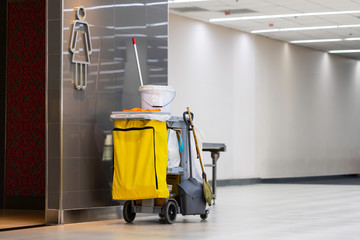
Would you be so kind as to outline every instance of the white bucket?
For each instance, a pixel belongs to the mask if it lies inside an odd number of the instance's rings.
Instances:
[[[161,112],[171,113],[171,104],[175,97],[175,90],[174,88],[170,86],[150,85],[139,86],[139,91],[141,98],[141,108],[144,109],[161,109]]]

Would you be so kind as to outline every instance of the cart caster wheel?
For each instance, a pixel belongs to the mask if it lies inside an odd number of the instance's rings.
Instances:
[[[200,218],[203,220],[206,220],[208,217],[208,213],[204,213],[206,214],[200,214]]]
[[[131,201],[126,201],[123,207],[123,216],[124,220],[128,223],[132,223],[134,220],[136,216],[136,213],[133,213],[131,207]]]
[[[162,220],[166,217],[162,214],[160,212],[159,215],[158,215],[161,220]]]
[[[202,220],[206,220],[208,217],[210,211],[208,210],[206,210],[204,214],[200,214],[200,217]]]
[[[177,215],[177,207],[176,203],[172,201],[168,201],[165,205],[164,214],[164,218],[167,223],[170,224],[174,223],[176,219]]]

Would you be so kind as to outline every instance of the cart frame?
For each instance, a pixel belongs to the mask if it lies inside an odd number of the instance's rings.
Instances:
[[[129,200],[126,201],[123,206],[123,214],[124,220],[128,223],[132,223],[136,217],[136,213],[151,213],[158,214],[161,219],[165,220],[165,222],[171,224],[176,221],[176,215],[180,213],[183,215],[187,215],[182,209],[179,201],[181,192],[179,195],[175,197],[171,196],[167,198],[163,199],[163,204],[157,205],[155,203],[155,199]],[[180,175],[180,183],[188,179],[190,174],[192,177],[191,160],[190,137],[189,130],[190,132],[189,125],[185,121],[184,117],[172,116],[167,121],[167,128],[181,131],[181,135],[182,137],[184,150],[180,155],[180,166],[172,168],[167,168],[167,175]],[[208,217],[209,211],[207,208],[203,213],[200,213],[200,218],[204,220]],[[135,118],[127,119],[121,118],[121,120],[144,120],[145,119],[139,116],[139,118]],[[116,115],[112,115],[112,120],[120,120],[116,118]],[[140,206],[135,203],[141,200],[141,204]]]

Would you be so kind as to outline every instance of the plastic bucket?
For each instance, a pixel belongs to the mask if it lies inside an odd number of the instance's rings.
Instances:
[[[175,97],[175,90],[174,88],[170,86],[150,85],[139,86],[139,91],[141,99],[141,108],[144,109],[156,109],[160,108],[162,112],[171,113],[171,104]]]

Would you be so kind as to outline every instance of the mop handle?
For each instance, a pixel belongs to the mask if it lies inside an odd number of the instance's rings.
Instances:
[[[134,48],[135,55],[137,63],[138,70],[140,79],[141,86],[143,86],[143,82],[141,72],[139,61],[137,50],[135,38],[133,36],[132,40]]]
[[[192,120],[191,113],[189,107],[187,107],[187,109],[188,113],[191,126],[193,129],[193,133],[196,147],[197,153],[198,154],[201,165],[202,170],[203,174],[203,178],[207,179],[206,178],[206,175],[204,171],[203,165],[200,152],[198,145],[197,138],[195,133],[194,126]]]

